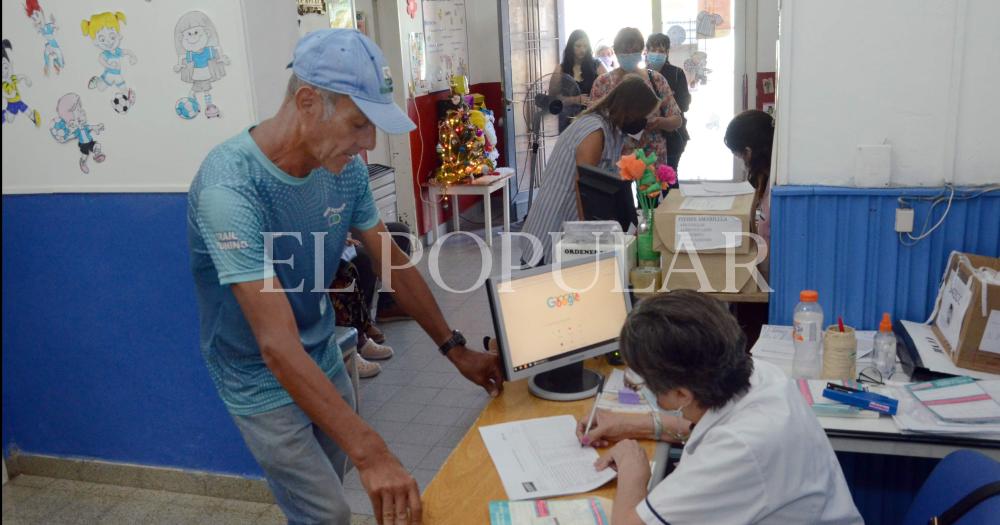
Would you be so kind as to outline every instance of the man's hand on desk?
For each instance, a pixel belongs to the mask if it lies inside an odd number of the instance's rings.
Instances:
[[[368,460],[357,466],[361,482],[371,501],[374,515],[380,525],[417,525],[421,523],[422,510],[418,484],[388,449],[385,444],[381,442],[382,451],[377,452]]]
[[[463,346],[457,346],[448,352],[447,356],[454,364],[465,378],[481,386],[489,393],[491,397],[495,397],[502,392],[503,382],[499,361],[499,357],[496,353],[475,351]]]

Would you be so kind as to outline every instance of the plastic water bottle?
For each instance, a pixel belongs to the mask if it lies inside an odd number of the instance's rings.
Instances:
[[[879,330],[874,339],[874,364],[882,376],[883,380],[888,379],[892,374],[895,367],[896,345],[896,338],[892,330],[892,324],[890,315],[887,311],[883,316],[879,326]]]
[[[796,305],[793,315],[793,341],[794,345],[793,374],[795,378],[819,378],[821,363],[821,351],[824,315],[822,308],[818,301],[818,292],[814,290],[802,290],[800,294],[800,302]]]

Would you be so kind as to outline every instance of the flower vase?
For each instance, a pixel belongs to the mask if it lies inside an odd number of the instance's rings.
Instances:
[[[637,259],[639,264],[652,262],[658,266],[661,254],[653,249],[654,231],[653,215],[652,210],[643,209],[641,212],[641,219],[637,234]]]

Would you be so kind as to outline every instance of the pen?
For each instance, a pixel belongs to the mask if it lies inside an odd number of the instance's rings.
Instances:
[[[839,330],[841,333],[845,332],[845,330],[843,320],[841,316],[838,316],[838,322]]]
[[[586,436],[589,432],[592,426],[596,412],[598,403],[603,390],[605,379],[602,375],[601,378],[593,406],[589,416],[587,424],[584,431],[584,439],[586,439]],[[586,446],[582,441],[581,446]]]

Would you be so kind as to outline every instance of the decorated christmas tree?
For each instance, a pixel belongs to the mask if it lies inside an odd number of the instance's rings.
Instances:
[[[439,122],[439,141],[437,149],[442,165],[436,170],[434,179],[440,184],[447,185],[465,182],[493,170],[493,163],[486,157],[484,132],[470,121],[470,111],[465,107],[447,111],[446,117]]]

